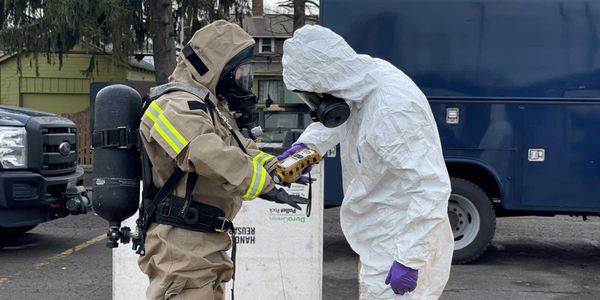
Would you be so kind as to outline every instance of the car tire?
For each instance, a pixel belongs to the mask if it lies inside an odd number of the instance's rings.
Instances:
[[[36,224],[37,225],[33,225],[18,227],[9,227],[11,228],[0,227],[0,235],[5,236],[14,236],[23,234],[33,229],[38,225]]]
[[[460,178],[451,178],[452,192],[449,200],[448,213],[455,240],[455,249],[453,255],[453,264],[464,264],[472,262],[484,253],[491,243],[495,232],[496,220],[495,212],[490,199],[482,189],[470,181]]]

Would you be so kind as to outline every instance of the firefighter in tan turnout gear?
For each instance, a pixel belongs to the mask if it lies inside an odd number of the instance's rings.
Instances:
[[[302,199],[275,187],[271,175],[278,159],[269,154],[259,151],[252,140],[244,138],[237,129],[236,120],[230,111],[243,111],[242,118],[253,118],[257,98],[251,93],[253,71],[249,59],[253,56],[254,40],[238,26],[224,21],[217,21],[197,31],[179,56],[177,66],[166,85],[153,88],[150,95],[152,100],[143,115],[140,127],[144,147],[151,164],[152,181],[157,192],[148,214],[149,224],[145,240],[145,255],[139,258],[139,267],[151,279],[146,295],[148,299],[224,299],[223,283],[230,280],[234,272],[232,261],[226,252],[233,245],[228,233],[233,230],[232,220],[240,209],[243,200],[252,200],[260,196],[262,199],[291,205],[300,208],[296,203],[304,203]]]

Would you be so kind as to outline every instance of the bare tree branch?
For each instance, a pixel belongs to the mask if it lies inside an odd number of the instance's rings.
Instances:
[[[310,4],[316,7],[316,8],[320,8],[320,5],[314,1],[308,0],[305,1],[306,4]]]
[[[294,33],[292,32],[286,28],[284,24],[289,22],[289,20],[294,16],[288,15],[280,15],[280,17],[284,17],[282,19],[276,22],[269,22],[268,28],[264,28],[265,30],[266,31],[271,33],[272,34],[276,33],[274,29],[277,25],[281,26],[281,27],[286,34],[291,35]]]
[[[293,33],[288,30],[283,24],[279,24],[286,33],[287,34],[291,36]]]

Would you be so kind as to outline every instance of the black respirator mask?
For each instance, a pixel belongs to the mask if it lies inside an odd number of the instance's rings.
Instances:
[[[256,110],[257,98],[252,92],[251,90],[253,83],[254,71],[253,64],[249,62],[243,62],[236,67],[222,78],[217,87],[217,92],[219,97],[227,101],[230,110],[237,113],[238,116],[236,120],[240,129],[249,129],[254,127],[258,114]]]
[[[301,99],[310,107],[312,120],[316,122],[321,122],[325,127],[332,128],[339,126],[345,122],[350,117],[350,108],[346,101],[340,98],[338,98],[330,94],[299,91],[295,91]]]

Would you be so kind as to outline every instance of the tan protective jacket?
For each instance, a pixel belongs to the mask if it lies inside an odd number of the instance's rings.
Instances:
[[[228,219],[232,220],[240,209],[242,199],[251,200],[272,189],[274,184],[267,171],[276,161],[274,157],[258,150],[252,140],[244,139],[237,129],[236,123],[225,102],[218,100],[215,92],[217,83],[222,70],[229,60],[241,51],[253,45],[255,41],[238,26],[224,21],[217,21],[197,31],[189,43],[209,69],[201,76],[184,56],[180,54],[178,65],[169,79],[170,83],[183,84],[206,89],[210,92],[210,100],[228,120],[243,143],[249,155],[242,151],[229,131],[217,114],[212,112],[203,100],[189,93],[180,91],[168,93],[154,100],[143,116],[140,127],[143,143],[153,166],[152,173],[155,187],[161,188],[177,166],[186,172],[195,172],[200,175],[193,193],[193,199],[222,209]],[[232,245],[226,233],[201,233],[159,224],[151,226],[146,241],[146,255],[139,260],[140,267],[150,278],[150,286],[147,293],[149,299],[165,299],[182,293],[184,289],[202,289],[210,285],[215,291],[215,299],[220,299],[222,292],[221,282],[228,281],[231,276],[232,263],[225,252]],[[177,186],[175,196],[185,197],[186,174]],[[202,297],[208,294],[203,290]]]

